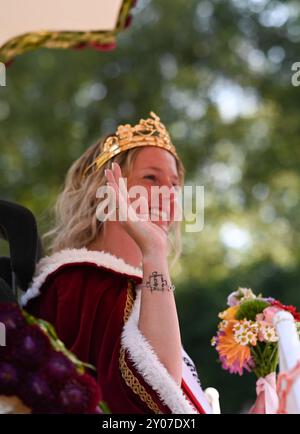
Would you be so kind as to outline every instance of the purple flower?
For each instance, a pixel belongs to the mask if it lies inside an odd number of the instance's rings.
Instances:
[[[271,297],[266,297],[268,298],[262,298],[262,300],[268,303],[272,304],[275,300],[275,299]]]
[[[47,381],[45,377],[39,372],[28,373],[23,383],[21,388],[20,393],[21,398],[26,405],[32,408],[34,412],[47,412],[51,410],[55,402],[55,397],[50,385]]]
[[[6,361],[8,362],[12,360],[11,351],[11,347],[10,343],[6,343],[6,345],[4,346],[0,346],[0,360],[1,362]]]
[[[7,340],[18,330],[22,328],[27,324],[18,305],[14,303],[0,303],[0,323],[3,323],[5,327]]]
[[[65,413],[85,413],[94,412],[100,400],[100,396],[99,387],[96,382],[91,376],[87,374],[79,375],[67,381],[61,390],[59,395],[61,407],[63,408]]]
[[[20,372],[16,367],[9,363],[4,362],[0,362],[0,396],[1,394],[8,395],[13,395],[16,393],[20,380],[21,377]]]
[[[222,356],[219,357],[223,369],[228,371],[232,374],[238,374],[241,376],[243,375],[243,371],[244,369],[249,372],[254,368],[255,364],[252,358],[252,356],[246,363],[246,360],[242,366],[241,367],[239,361],[234,362],[233,364],[229,365],[227,363],[226,357]]]
[[[39,365],[44,361],[48,354],[50,350],[50,343],[48,337],[43,333],[39,327],[35,325],[30,326],[26,325],[18,334],[14,340],[12,353],[16,361],[17,361],[21,364],[31,368],[37,367]]]
[[[46,377],[50,380],[56,383],[61,383],[59,382],[65,381],[69,378],[76,372],[74,366],[70,360],[61,352],[53,351],[43,367],[43,371]]]

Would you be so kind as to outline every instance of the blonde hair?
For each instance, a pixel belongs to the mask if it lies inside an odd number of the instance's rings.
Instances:
[[[123,175],[127,177],[131,171],[137,155],[142,148],[133,148],[127,151],[122,152],[110,160],[99,169],[88,171],[85,177],[83,173],[86,169],[96,158],[102,150],[104,143],[108,136],[101,141],[90,146],[79,159],[74,162],[68,171],[66,176],[63,190],[59,195],[54,207],[54,218],[55,222],[54,227],[43,236],[43,241],[50,240],[48,249],[50,254],[68,248],[82,248],[88,246],[100,233],[103,223],[97,219],[96,210],[100,200],[96,198],[96,193],[97,189],[105,184],[107,180],[104,174],[105,169],[110,167],[113,161],[117,162],[121,167]],[[173,222],[173,234],[170,234],[169,239],[171,250],[174,254],[171,266],[173,266],[181,254],[181,233],[180,222]],[[177,169],[181,186],[183,186],[184,180],[184,168],[182,162],[177,160]]]

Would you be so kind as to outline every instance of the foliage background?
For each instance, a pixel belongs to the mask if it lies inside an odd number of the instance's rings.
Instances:
[[[41,234],[51,225],[50,212],[68,167],[87,147],[101,136],[114,130],[118,123],[134,122],[148,114],[151,109],[157,112],[168,126],[186,167],[188,184],[199,184],[205,186],[205,223],[203,231],[197,234],[184,233],[184,250],[180,263],[173,272],[177,289],[177,301],[184,345],[196,363],[204,386],[212,385],[219,388],[223,413],[245,412],[255,395],[255,379],[249,375],[239,378],[224,372],[216,362],[216,353],[209,343],[218,322],[217,313],[224,308],[228,293],[240,286],[246,286],[300,307],[298,284],[300,277],[299,219],[300,107],[300,88],[291,85],[292,64],[300,60],[300,4],[295,1],[255,0],[151,0],[140,0],[135,10],[133,25],[118,38],[118,48],[113,52],[41,50],[25,54],[16,59],[7,71],[7,86],[0,89],[0,197],[20,203],[30,208],[37,217]]]

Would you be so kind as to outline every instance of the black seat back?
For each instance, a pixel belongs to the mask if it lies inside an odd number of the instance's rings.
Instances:
[[[17,303],[17,297],[14,295],[12,290],[10,286],[1,278],[0,279],[0,303]]]
[[[42,255],[42,246],[38,234],[36,221],[31,211],[20,205],[4,200],[0,200],[0,237],[8,241],[10,253],[10,258],[5,257],[0,258],[0,277],[11,287],[15,290],[17,286],[25,291],[32,279],[34,272],[36,263]]]
[[[1,258],[0,256],[0,276],[6,283],[10,287],[12,287],[13,284],[12,279],[12,271],[10,258],[2,256]]]

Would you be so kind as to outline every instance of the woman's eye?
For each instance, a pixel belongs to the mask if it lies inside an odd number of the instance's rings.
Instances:
[[[144,178],[146,179],[150,179],[154,181],[156,179],[155,175],[145,175]]]

